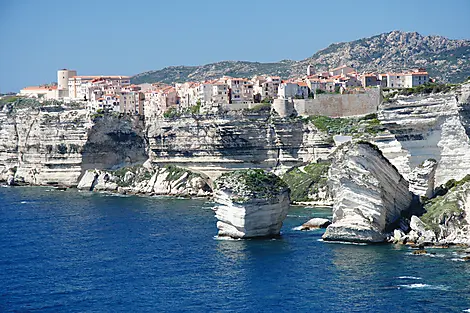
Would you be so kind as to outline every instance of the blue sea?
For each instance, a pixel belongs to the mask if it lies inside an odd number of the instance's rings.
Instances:
[[[0,312],[461,312],[470,311],[470,263],[460,261],[461,248],[428,250],[436,254],[428,255],[414,255],[408,247],[389,245],[357,245],[321,242],[322,230],[303,232],[293,229],[311,218],[331,216],[331,209],[321,208],[292,207],[282,229],[282,236],[277,239],[249,240],[216,240],[216,222],[212,208],[215,204],[207,201],[164,198],[124,197],[76,191],[60,191],[46,188],[0,188]]]

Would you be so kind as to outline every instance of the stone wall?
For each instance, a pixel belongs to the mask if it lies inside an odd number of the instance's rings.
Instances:
[[[277,99],[273,102],[273,107],[280,116],[288,116],[294,112],[299,115],[320,115],[332,117],[343,117],[360,115],[364,115],[377,112],[379,104],[382,100],[381,91],[379,88],[373,88],[364,93],[356,94],[319,94],[315,96],[315,99],[295,99],[291,100]]]
[[[315,99],[293,99],[294,107],[298,115],[321,115],[333,117],[340,117],[362,115],[373,113],[376,113],[381,100],[381,91],[377,87],[361,94],[319,94],[315,96]]]

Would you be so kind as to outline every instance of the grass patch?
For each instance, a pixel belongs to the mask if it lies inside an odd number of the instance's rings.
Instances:
[[[419,218],[425,223],[427,229],[431,230],[438,236],[440,229],[439,225],[441,225],[454,216],[460,216],[464,213],[464,209],[458,204],[462,199],[464,191],[459,188],[469,181],[470,183],[470,175],[466,175],[462,180],[458,181],[453,179],[449,181],[444,185],[439,187],[438,193],[442,194],[434,198],[427,200],[424,206],[426,213]]]
[[[291,201],[298,202],[309,201],[308,195],[317,192],[322,187],[326,186],[327,180],[327,173],[331,163],[312,163],[302,168],[300,167],[294,167],[281,177],[291,190]]]
[[[376,134],[383,130],[380,121],[377,117],[377,114],[373,113],[359,118],[335,118],[324,116],[310,116],[304,119],[304,122],[311,122],[317,129],[330,135],[347,135],[358,136],[362,134]]]

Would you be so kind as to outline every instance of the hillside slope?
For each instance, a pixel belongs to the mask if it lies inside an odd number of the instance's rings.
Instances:
[[[420,67],[427,68],[431,76],[443,82],[460,82],[470,76],[470,40],[454,40],[439,36],[423,36],[415,32],[392,31],[378,35],[349,42],[335,43],[309,57],[301,61],[284,60],[276,63],[266,63],[242,61],[225,61],[198,66],[173,66],[158,70],[141,73],[132,77],[133,83],[155,82],[159,81],[169,83],[191,81],[198,81],[220,77],[224,75],[244,77],[249,77],[260,74],[276,75],[286,78],[304,74],[308,65],[312,65],[317,70],[323,70],[345,64],[354,66],[359,71],[398,71],[405,69]]]

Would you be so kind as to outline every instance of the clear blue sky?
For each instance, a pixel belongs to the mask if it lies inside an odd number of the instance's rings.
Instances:
[[[0,92],[17,91],[24,86],[51,82],[56,80],[56,70],[63,68],[76,69],[80,75],[131,75],[172,65],[196,65],[224,60],[275,61],[283,59],[301,60],[332,43],[353,40],[395,30],[416,31],[424,35],[440,35],[454,39],[470,39],[470,0],[452,0],[446,1],[426,0],[362,1],[246,0],[227,1],[215,0],[175,0],[171,1],[153,0],[140,1],[100,0],[59,1],[51,0],[0,0]]]

